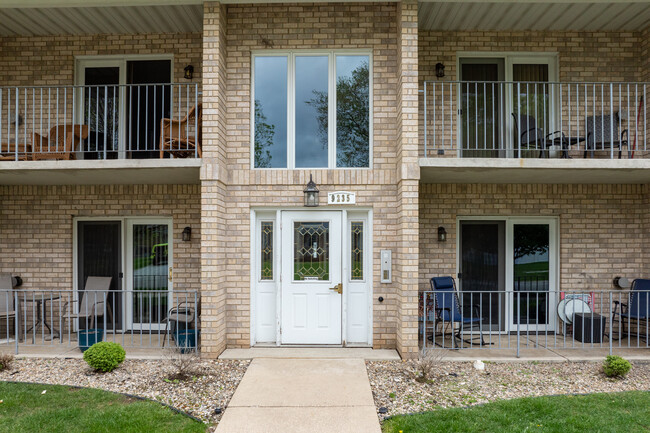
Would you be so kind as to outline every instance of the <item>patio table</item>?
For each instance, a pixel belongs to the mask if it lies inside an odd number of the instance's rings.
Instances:
[[[35,344],[35,337],[39,326],[44,326],[48,331],[47,337],[60,338],[60,333],[51,325],[47,321],[47,303],[56,300],[60,299],[60,295],[47,295],[43,294],[39,297],[37,291],[28,292],[26,291],[20,294],[23,295],[22,302],[27,303],[36,303],[36,321],[30,328],[25,331],[25,335],[33,330],[32,339],[32,344]]]
[[[582,142],[586,141],[585,137],[570,136],[570,137],[565,136],[563,137],[555,137],[551,139],[547,140],[547,147],[550,145],[557,145],[561,146],[562,150],[562,158],[569,158],[568,151],[569,146],[574,146]]]

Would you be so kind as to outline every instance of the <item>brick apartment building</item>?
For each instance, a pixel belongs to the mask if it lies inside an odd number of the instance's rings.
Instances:
[[[460,291],[473,287],[510,292],[517,283],[512,263],[538,263],[537,281],[550,293],[582,289],[587,280],[593,289],[610,289],[613,276],[649,277],[650,173],[646,92],[650,76],[650,5],[641,1],[498,1],[271,3],[177,1],[21,0],[0,8],[0,272],[22,276],[24,288],[80,291],[89,275],[114,276],[111,290],[126,291],[144,287],[176,291],[197,291],[201,301],[201,352],[216,358],[224,349],[260,345],[335,345],[395,348],[406,358],[418,352],[418,293],[428,289],[431,276],[457,275]],[[120,330],[161,319],[139,317],[127,295],[112,308],[119,310]],[[158,273],[143,284],[141,264],[165,244],[165,261],[149,265]],[[305,206],[305,190],[311,178],[319,191],[318,206]],[[537,251],[514,257],[534,237]],[[513,318],[504,316],[500,330],[512,330]],[[556,320],[537,325],[552,331]]]

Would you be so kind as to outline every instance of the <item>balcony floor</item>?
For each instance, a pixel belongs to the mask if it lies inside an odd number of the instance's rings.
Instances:
[[[80,185],[125,184],[200,184],[199,172],[201,165],[201,159],[179,159],[132,159],[98,160],[42,161],[0,161],[0,185]]]
[[[498,183],[525,184],[530,183],[541,184],[643,184],[650,183],[650,159],[574,159],[476,158],[430,157],[420,159],[420,179],[422,183]]]

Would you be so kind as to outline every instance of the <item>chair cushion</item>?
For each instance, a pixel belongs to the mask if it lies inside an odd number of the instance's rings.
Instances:
[[[431,279],[434,291],[435,290],[443,290],[454,289],[454,282],[452,277],[446,276],[448,277],[435,277]]]

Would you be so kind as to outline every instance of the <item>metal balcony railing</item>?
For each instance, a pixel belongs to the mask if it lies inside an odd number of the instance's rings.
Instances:
[[[643,158],[648,157],[650,127],[647,116],[647,99],[648,83],[615,83],[513,82],[426,81],[421,91],[424,131],[421,140],[425,157],[447,156],[454,157],[522,158],[529,157],[556,157]]]
[[[439,348],[448,349],[511,349],[519,357],[521,349],[599,349],[610,354],[616,349],[650,348],[650,294],[647,290],[581,291],[556,292],[548,290],[548,281],[535,281],[529,279],[515,281],[516,290],[510,291],[426,291],[420,293],[419,331],[421,347],[426,350]]]
[[[0,290],[0,348],[4,346],[18,353],[32,347],[58,352],[76,347],[87,347],[98,341],[114,341],[126,348],[138,348],[161,349],[165,347],[179,348],[183,351],[195,350],[199,347],[200,331],[200,295],[197,291],[137,290],[93,290],[81,291],[59,290],[14,290]]]
[[[170,84],[51,86],[0,87],[0,160],[45,160],[197,157],[201,157],[201,96],[197,83]]]

